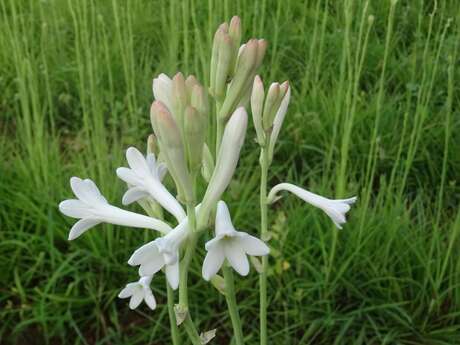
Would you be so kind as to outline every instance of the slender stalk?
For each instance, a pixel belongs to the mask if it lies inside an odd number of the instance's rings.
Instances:
[[[225,263],[222,269],[224,277],[225,283],[225,295],[228,308],[234,332],[234,336],[236,341],[236,345],[244,345],[244,341],[241,323],[237,305],[235,292],[233,272],[231,268]]]
[[[189,337],[193,345],[202,345],[201,339],[193,322],[189,314],[188,314],[185,320],[184,321],[184,326]]]
[[[268,260],[268,256],[262,256],[262,271],[259,276],[260,309],[260,345],[267,345],[268,340],[267,329],[267,280]],[[260,203],[261,225],[261,238],[264,238],[268,230],[267,219],[267,189],[268,163],[268,151],[264,146],[261,149],[260,163],[261,167],[260,194]]]
[[[189,234],[187,248],[183,258],[180,263],[179,295],[179,306],[187,312],[184,322],[184,326],[189,337],[193,345],[201,345],[201,340],[196,327],[193,322],[189,311],[188,294],[188,273],[189,267],[194,255],[198,237],[196,231],[196,219],[194,202],[187,202],[187,214],[189,221]]]
[[[174,294],[173,289],[169,286],[168,282],[166,282],[167,292],[167,302],[170,325],[172,344],[175,345],[181,345],[181,341],[175,315],[174,308]]]

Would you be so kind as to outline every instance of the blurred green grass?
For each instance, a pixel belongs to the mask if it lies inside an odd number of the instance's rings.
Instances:
[[[459,175],[460,168],[459,73],[459,26],[460,4],[456,1],[399,1],[393,8],[390,1],[193,1],[0,0],[0,215],[0,344],[169,344],[166,307],[152,312],[143,307],[134,312],[115,296],[125,283],[135,278],[137,271],[125,264],[132,250],[148,239],[149,233],[102,225],[71,244],[66,240],[71,221],[58,213],[57,203],[71,195],[67,180],[73,175],[93,178],[110,201],[118,204],[124,188],[113,171],[124,162],[123,151],[131,144],[143,149],[150,130],[148,111],[152,99],[151,80],[157,73],[191,72],[206,83],[211,41],[216,25],[236,14],[242,17],[246,39],[255,36],[269,40],[269,50],[261,74],[265,82],[289,79],[294,92],[271,174],[270,185],[287,180],[327,195],[359,195],[359,200],[342,232],[335,231],[324,215],[287,196],[270,210],[274,266],[269,279],[269,324],[271,344],[460,344]],[[258,159],[251,128],[236,177],[227,194],[238,228],[257,232]],[[192,311],[201,331],[218,327],[217,344],[229,343],[231,329],[223,298],[199,277],[201,260],[195,261],[192,270]],[[248,278],[236,280],[242,317],[249,344],[257,344],[257,276],[253,270]],[[163,279],[153,287],[161,305],[166,303]]]

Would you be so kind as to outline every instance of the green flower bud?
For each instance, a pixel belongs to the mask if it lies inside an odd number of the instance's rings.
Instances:
[[[202,86],[197,83],[193,88],[191,95],[191,100],[190,104],[199,112],[203,115],[207,117],[209,113],[209,105],[207,93],[204,87]]]
[[[251,106],[253,121],[257,136],[257,140],[260,145],[265,145],[265,134],[263,129],[262,120],[262,115],[264,99],[265,96],[264,91],[263,83],[260,77],[257,75],[254,80],[251,98]]]
[[[161,150],[169,171],[175,182],[179,193],[179,198],[184,201],[193,200],[193,190],[191,181],[186,162],[183,143],[180,132],[175,120],[165,105],[160,101],[154,101],[151,108],[151,120],[156,135],[159,140]]]
[[[230,66],[230,74],[233,75],[238,55],[238,48],[240,47],[241,41],[242,32],[241,25],[241,21],[239,17],[237,16],[232,17],[232,18],[230,22],[229,29],[229,36],[231,37],[233,44],[233,49],[231,61]]]
[[[263,119],[263,126],[264,130],[268,132],[272,128],[274,118],[281,102],[282,98],[280,95],[280,87],[279,83],[272,83],[267,94],[264,106]]]
[[[216,77],[218,62],[221,37],[224,33],[228,33],[228,23],[224,23],[219,26],[214,36],[213,43],[210,67],[210,92],[214,97],[215,95],[216,81]]]
[[[172,103],[173,109],[171,110],[173,114],[177,124],[179,128],[183,128],[183,114],[185,110],[187,103],[187,92],[186,88],[185,81],[183,74],[179,72],[173,77],[172,82]]]
[[[207,120],[206,116],[201,113],[191,106],[188,106],[185,111],[184,116],[184,135],[185,135],[187,155],[190,169],[192,171],[198,170],[200,167],[202,159],[203,147],[205,141],[207,126]]]
[[[225,95],[226,87],[227,80],[232,66],[232,56],[235,50],[233,44],[231,37],[227,33],[222,33],[219,38],[220,40],[219,52],[215,82],[214,96],[218,99],[222,99]]]
[[[255,70],[257,57],[258,41],[252,38],[241,50],[238,60],[234,78],[233,79],[229,86],[226,97],[219,114],[220,120],[226,121],[230,115],[238,105],[250,87],[253,81],[253,75]]]
[[[190,104],[192,95],[193,89],[195,85],[199,85],[199,83],[195,76],[193,75],[191,75],[187,77],[185,81],[185,85],[187,94],[187,103]]]
[[[203,147],[202,162],[202,166],[201,173],[205,181],[209,183],[210,180],[214,170],[214,160],[209,148],[206,143],[205,143]]]

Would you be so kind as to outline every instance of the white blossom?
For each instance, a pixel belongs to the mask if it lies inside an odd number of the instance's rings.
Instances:
[[[118,297],[123,299],[126,298],[130,298],[129,305],[130,309],[136,309],[144,299],[144,301],[152,311],[156,308],[156,301],[154,296],[150,287],[152,276],[143,276],[136,282],[128,283],[124,289],[119,293]]]
[[[186,218],[175,228],[163,237],[160,237],[140,247],[133,253],[128,262],[132,266],[139,266],[139,275],[143,276],[148,275],[153,275],[164,267],[168,282],[173,289],[177,289],[179,282],[179,248],[183,241],[187,238],[188,230],[188,219]]]
[[[78,237],[92,227],[101,223],[107,223],[124,226],[140,228],[147,228],[159,231],[163,233],[168,233],[172,228],[164,222],[151,217],[124,210],[114,206],[110,205],[100,192],[94,182],[89,179],[83,180],[77,177],[72,177],[70,180],[71,187],[77,199],[73,199],[62,201],[59,205],[59,210],[67,216],[81,219],[74,224],[70,231],[68,240],[72,240]]]
[[[146,159],[142,153],[134,147],[129,147],[126,152],[126,157],[130,168],[122,167],[116,170],[117,176],[128,184],[130,187],[124,195],[122,201],[124,206],[149,196],[175,217],[178,222],[185,218],[186,214],[179,202],[176,199],[166,188],[161,182],[167,170],[165,164],[156,162],[154,154],[148,154]]]
[[[346,199],[337,199],[335,200],[326,198],[308,191],[299,187],[289,183],[281,183],[272,188],[268,196],[268,203],[272,203],[280,198],[276,194],[280,191],[285,190],[294,194],[306,202],[321,209],[329,216],[336,226],[337,228],[342,229],[342,225],[346,222],[345,214],[350,210],[352,204],[356,203],[357,197],[354,197]]]
[[[263,256],[269,254],[269,248],[263,241],[245,232],[236,231],[232,223],[227,205],[223,201],[219,201],[217,207],[216,219],[215,238],[209,241],[204,245],[207,252],[202,269],[202,275],[205,280],[210,280],[219,270],[224,263],[225,259],[240,275],[245,276],[249,273],[249,263],[247,255],[256,256]]]

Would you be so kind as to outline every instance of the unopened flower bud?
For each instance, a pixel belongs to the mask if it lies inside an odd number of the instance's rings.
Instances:
[[[217,69],[218,65],[219,53],[221,38],[224,33],[228,33],[228,23],[224,23],[219,26],[214,36],[212,51],[210,67],[210,93],[215,97],[216,79]]]
[[[244,97],[253,82],[253,76],[255,71],[257,56],[258,43],[256,39],[252,39],[246,43],[239,56],[234,78],[229,86],[226,97],[218,117],[223,121],[226,121],[230,115]]]
[[[190,103],[191,98],[193,90],[195,86],[195,85],[199,85],[199,83],[195,76],[193,75],[191,75],[187,77],[185,81],[185,85],[187,92],[188,103]]]
[[[191,95],[191,100],[190,104],[199,112],[203,115],[207,117],[209,113],[209,107],[208,96],[206,91],[204,87],[198,84],[196,84],[193,88]]]
[[[257,136],[257,140],[260,145],[264,145],[265,141],[265,134],[263,130],[262,119],[262,114],[264,98],[264,90],[263,83],[260,77],[257,75],[254,80],[251,98],[251,106],[253,121]]]
[[[274,146],[276,143],[280,130],[286,114],[290,99],[291,90],[288,82],[286,81],[281,85],[287,85],[287,90],[276,113],[273,123],[273,127],[270,135],[269,144],[269,148],[268,152],[270,162],[273,158],[274,150]]]
[[[173,97],[172,102],[173,109],[171,110],[178,126],[181,128],[183,127],[183,115],[185,108],[187,104],[187,92],[186,88],[185,81],[183,74],[179,72],[173,77],[172,82],[172,93]]]
[[[264,106],[263,119],[263,127],[265,131],[269,131],[273,125],[273,121],[282,99],[280,96],[280,87],[279,83],[272,83],[268,91]]]
[[[234,71],[237,59],[238,53],[238,49],[236,49],[240,46],[241,42],[242,31],[241,28],[241,21],[239,17],[237,16],[232,17],[232,18],[230,22],[229,29],[229,34],[232,40],[233,44],[233,49],[231,62],[230,67],[230,74],[232,75]]]
[[[184,151],[183,143],[179,129],[174,119],[164,104],[159,101],[154,101],[151,108],[151,117],[152,125],[156,135],[160,142],[161,150],[169,171],[176,183],[180,198],[184,198],[190,201],[193,197],[193,191],[190,176],[188,172]]]
[[[192,171],[199,169],[202,160],[203,146],[204,145],[207,127],[207,120],[206,116],[199,112],[192,106],[188,106],[185,111],[184,116],[184,132],[186,143],[186,147],[189,166]]]
[[[172,116],[168,108],[160,101],[154,101],[151,108],[151,119],[153,128],[156,135],[166,146],[174,148],[182,146],[182,142],[180,132],[175,120]]]
[[[232,115],[225,128],[221,144],[217,158],[216,165],[201,205],[201,207],[197,222],[198,228],[202,227],[207,223],[209,216],[211,210],[220,198],[230,182],[239,159],[240,151],[244,142],[247,126],[247,114],[245,109],[240,107]]]
[[[258,43],[257,53],[256,68],[259,68],[263,61],[267,48],[267,41],[263,39],[259,39],[257,43]]]
[[[172,81],[166,74],[162,73],[156,78],[154,78],[152,87],[153,89],[154,98],[162,102],[166,107],[172,111]]]
[[[202,162],[202,166],[201,173],[205,181],[209,183],[211,177],[214,170],[214,162],[213,157],[206,143],[203,146]]]
[[[217,67],[215,84],[214,95],[217,99],[221,99],[225,96],[226,86],[227,81],[232,65],[232,57],[234,49],[233,42],[230,36],[226,33],[222,32],[218,39],[220,39],[218,60]]]

